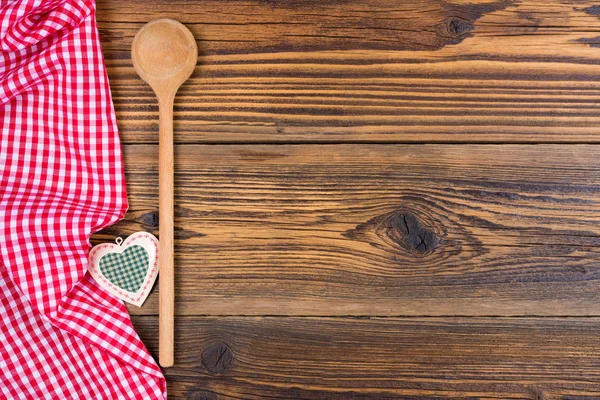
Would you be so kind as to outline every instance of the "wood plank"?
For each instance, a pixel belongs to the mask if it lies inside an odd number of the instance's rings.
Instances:
[[[157,17],[172,17],[185,23],[199,40],[200,64],[188,85],[182,88],[175,107],[176,142],[343,141],[422,142],[599,142],[600,113],[600,11],[592,1],[534,0],[510,1],[470,0],[409,0],[391,3],[381,0],[320,1],[262,0],[217,1],[147,0],[143,7],[131,0],[98,0],[97,16],[122,135],[125,143],[155,143],[157,139],[157,106],[151,91],[135,74],[129,56],[131,40],[142,24]]]
[[[372,315],[393,316],[416,315],[573,315],[600,316],[600,265],[597,260],[600,243],[600,147],[583,145],[176,145],[176,275],[178,315]],[[125,220],[95,240],[144,228],[156,231],[156,147],[152,145],[129,145],[124,149],[131,208]],[[155,314],[155,294],[145,307],[131,312]]]
[[[169,398],[210,399],[259,399],[270,398],[303,399],[434,399],[445,398],[498,399],[597,399],[600,395],[600,359],[597,351],[600,346],[600,319],[596,318],[364,318],[236,318],[179,317],[176,323],[177,339],[175,367],[166,370],[169,387]],[[157,351],[157,317],[134,316],[133,321],[141,337],[155,356]]]
[[[471,35],[474,28],[473,23],[486,14],[501,11],[513,5],[513,1],[478,0],[470,2],[441,2],[433,0],[410,0],[397,4],[379,0],[362,1],[356,0],[323,3],[312,0],[297,1],[287,0],[267,2],[257,1],[229,1],[226,8],[219,0],[181,1],[148,0],[142,9],[132,1],[117,2],[102,0],[97,5],[99,23],[120,26],[119,34],[104,33],[107,42],[106,51],[119,53],[125,49],[132,34],[132,23],[144,23],[158,17],[176,18],[183,23],[203,28],[195,30],[204,55],[225,54],[265,53],[288,51],[351,50],[355,49],[408,50],[433,50],[459,43]],[[587,28],[579,21],[568,22],[552,28],[552,32],[564,32],[566,27]],[[557,11],[560,3],[553,3],[551,11]],[[573,11],[572,7],[562,5],[562,10]],[[531,30],[533,23],[527,23]]]

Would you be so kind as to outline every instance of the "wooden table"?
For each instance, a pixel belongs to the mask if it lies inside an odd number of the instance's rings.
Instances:
[[[136,76],[130,60],[130,45],[135,32],[148,20],[163,17],[179,19],[197,36],[200,53],[199,66],[176,98],[176,366],[167,370],[170,398],[219,399],[300,398],[306,399],[419,398],[585,399],[600,395],[600,7],[591,1],[546,0],[498,1],[489,0],[403,1],[361,0],[332,1],[256,0],[239,1],[143,0],[98,0],[97,16],[123,141],[130,209],[124,221],[94,237],[94,243],[143,229],[157,233],[157,105],[150,88]],[[151,352],[157,354],[157,292],[139,309],[131,307],[133,321]]]

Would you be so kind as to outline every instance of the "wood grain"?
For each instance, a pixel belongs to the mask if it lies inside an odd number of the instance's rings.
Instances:
[[[596,318],[402,318],[241,318],[179,317],[177,321],[177,336],[176,367],[167,370],[170,398],[207,399],[257,399],[274,398],[297,399],[432,399],[448,398],[493,399],[597,399],[600,395],[599,359],[597,350],[600,346],[600,320]],[[152,353],[156,354],[156,318],[136,316],[133,320],[142,338]]]
[[[599,142],[600,114],[600,14],[594,2],[552,0],[492,1],[484,0],[462,1],[412,0],[392,3],[380,0],[323,2],[314,0],[292,1],[187,1],[147,0],[142,7],[131,1],[99,0],[97,16],[123,140],[128,143],[157,143],[157,106],[151,91],[135,76],[128,53],[133,36],[142,24],[154,18],[170,17],[183,21],[198,39],[200,54],[199,66],[175,104],[176,142],[275,142],[284,141],[338,142],[349,141],[414,142]]]
[[[407,0],[400,2],[377,0],[316,1],[312,0],[146,0],[143,4],[125,0],[97,0],[97,17],[124,148],[130,208],[125,220],[92,238],[94,243],[143,229],[158,233],[157,169],[158,109],[151,90],[135,75],[128,53],[134,33],[148,20],[167,17],[182,21],[198,39],[199,65],[175,102],[175,227],[177,275],[175,366],[167,371],[170,398],[204,399],[438,399],[442,398],[563,400],[600,399],[599,350],[600,303],[598,250],[600,243],[600,134],[600,5],[588,0]],[[142,309],[130,308],[136,328],[153,354],[157,355],[158,294],[156,289]]]
[[[180,145],[175,148],[177,298],[176,315],[486,315],[600,315],[598,247],[600,243],[600,180],[600,147],[581,145],[247,145]],[[156,145],[125,145],[125,161],[131,206],[125,221],[106,232],[110,236],[147,228],[156,232]],[[153,297],[145,307],[131,312],[155,314]]]
[[[502,10],[514,4],[514,1],[479,0],[471,2],[452,2],[429,0],[409,0],[398,4],[379,0],[361,1],[357,0],[328,2],[283,0],[279,1],[228,1],[226,8],[219,0],[167,2],[163,0],[149,0],[142,11],[132,3],[123,5],[108,1],[98,3],[98,21],[124,27],[117,34],[105,33],[107,41],[106,52],[120,54],[121,44],[131,38],[131,32],[126,29],[134,22],[147,22],[159,15],[177,19],[196,28],[197,37],[202,46],[202,55],[227,54],[267,53],[287,51],[352,50],[358,49],[369,50],[436,50],[450,44],[456,44],[470,36],[475,22],[485,14]]]

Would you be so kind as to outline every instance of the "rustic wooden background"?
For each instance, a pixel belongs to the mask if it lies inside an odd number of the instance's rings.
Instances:
[[[146,21],[167,16],[185,23],[197,37],[200,53],[198,69],[176,98],[176,364],[166,371],[171,398],[214,399],[302,398],[307,399],[401,398],[590,399],[600,394],[600,181],[600,2],[572,0],[402,0],[242,0],[98,0],[97,16],[123,142],[130,209],[124,221],[94,237],[94,243],[142,229],[157,233],[157,105],[150,88],[136,76],[130,60],[130,44],[135,33]],[[139,309],[131,307],[134,323],[153,355],[157,353],[157,292]]]

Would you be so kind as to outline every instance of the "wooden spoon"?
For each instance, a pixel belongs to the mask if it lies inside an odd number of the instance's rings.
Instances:
[[[132,62],[139,76],[150,85],[158,98],[159,110],[159,262],[159,361],[162,367],[172,366],[174,361],[174,268],[173,209],[174,205],[173,146],[173,104],[175,95],[178,89],[189,77],[196,66],[198,53],[196,42],[190,31],[179,22],[168,19],[157,19],[146,24],[137,33],[132,44]]]

